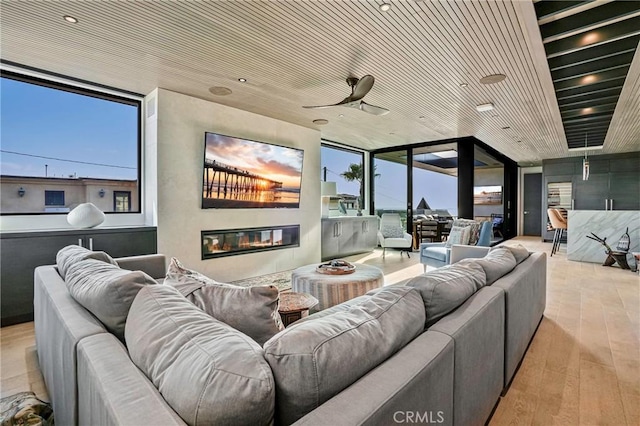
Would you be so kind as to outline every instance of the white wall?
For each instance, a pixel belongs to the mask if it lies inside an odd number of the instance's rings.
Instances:
[[[157,122],[148,119],[145,144],[147,151],[157,150],[157,198],[158,252],[177,257],[187,266],[220,281],[230,281],[285,270],[320,261],[320,132],[281,121],[158,88],[146,98],[149,102],[153,96],[157,101]],[[201,209],[201,194],[203,167],[204,135],[206,131],[304,149],[303,171],[300,204],[300,209]],[[201,260],[201,231],[208,230],[300,224],[300,247],[226,257],[215,259]],[[153,195],[147,201],[154,206]]]

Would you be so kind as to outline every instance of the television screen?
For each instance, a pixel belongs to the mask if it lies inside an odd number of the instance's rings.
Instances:
[[[204,166],[202,196],[202,208],[299,208],[303,155],[303,150],[206,132],[205,137]]]
[[[498,205],[502,204],[502,186],[475,186],[474,189],[474,205]]]

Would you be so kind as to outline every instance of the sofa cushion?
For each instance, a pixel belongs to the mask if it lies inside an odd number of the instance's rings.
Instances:
[[[424,310],[420,296],[415,290],[407,287],[395,287],[381,290],[344,311],[337,311],[333,314],[295,324],[272,338],[264,344],[265,357],[272,369],[276,384],[277,404],[276,419],[279,424],[290,424],[322,404],[354,382],[395,353],[422,332],[424,321]]]
[[[453,244],[457,244],[468,245],[470,241],[471,233],[471,226],[452,226],[450,233],[445,245],[447,247],[452,247]]]
[[[490,285],[500,278],[513,270],[516,265],[516,259],[508,248],[496,248],[488,252],[484,258],[474,259],[470,259],[473,263],[477,263],[484,269],[486,276],[486,285]]]
[[[125,331],[126,341],[131,359],[153,383],[167,402],[188,425],[237,424],[240,418],[244,424],[266,425],[273,421],[275,392],[273,376],[263,356],[262,348],[254,341],[244,334],[203,312],[188,301],[173,287],[164,285],[144,287],[138,294],[131,308]]]
[[[63,279],[65,279],[69,266],[82,260],[91,259],[99,260],[117,266],[116,261],[106,253],[101,251],[91,251],[83,247],[76,245],[69,245],[59,250],[56,256],[56,261],[58,272]]]
[[[465,302],[468,298],[485,285],[486,281],[485,272],[481,266],[471,263],[458,262],[455,264],[446,266],[413,278],[406,283],[407,286],[416,288],[422,297],[426,314],[425,329],[430,326]]]
[[[279,291],[277,287],[270,285],[247,287],[243,287],[217,282],[196,271],[188,269],[181,264],[176,258],[171,258],[164,284],[172,285],[193,304],[208,314],[221,321],[248,335],[261,345],[278,332],[284,329],[278,309],[279,301]]]
[[[430,258],[439,260],[446,263],[447,259],[447,254],[451,249],[443,245],[444,246],[428,246],[422,249],[422,256]]]
[[[519,264],[530,256],[531,252],[528,251],[525,247],[520,244],[513,246],[503,245],[492,248],[491,250],[495,250],[501,248],[505,248],[509,250],[516,260],[516,264]]]
[[[65,283],[69,292],[74,299],[99,319],[109,331],[122,341],[124,341],[124,329],[130,307],[139,290],[145,286],[157,284],[155,280],[141,271],[128,271],[106,262],[94,259],[85,259],[69,265],[66,276]]]

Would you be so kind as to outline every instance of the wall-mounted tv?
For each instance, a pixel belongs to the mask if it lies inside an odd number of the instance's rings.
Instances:
[[[303,150],[213,133],[205,132],[202,198],[202,208],[299,208],[303,157]]]
[[[474,189],[474,205],[498,205],[502,204],[502,186],[475,186]]]

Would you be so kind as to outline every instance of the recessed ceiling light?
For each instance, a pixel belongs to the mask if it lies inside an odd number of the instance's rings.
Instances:
[[[79,21],[74,17],[69,15],[65,15],[64,17],[63,15],[64,20],[70,23],[76,23]]]
[[[488,103],[484,104],[481,104],[476,106],[476,110],[479,112],[484,112],[489,111],[494,109],[494,107],[493,103]]]
[[[468,84],[466,83],[461,83],[460,82],[459,87],[464,88],[468,87]]]
[[[379,6],[379,10],[383,12],[390,10],[391,6],[391,4],[387,3],[383,3]]]
[[[595,43],[601,40],[601,35],[597,32],[593,32],[589,33],[582,37],[582,46]]]
[[[594,75],[587,75],[581,79],[581,83],[584,84],[589,84],[594,82],[597,81],[597,77]]]
[[[586,107],[588,108],[583,108],[582,110],[582,114],[589,114],[595,111],[594,110],[592,107]]]
[[[217,96],[226,96],[232,94],[232,90],[226,87],[216,86],[212,86],[214,87],[209,88],[210,93]]]
[[[326,119],[317,119],[313,120],[313,123],[317,125],[325,125],[329,123],[330,122]]]
[[[480,79],[480,83],[485,84],[494,84],[503,81],[506,77],[506,75],[502,74],[495,74],[491,75],[488,75]]]
[[[248,82],[247,81],[247,79],[245,78],[238,78],[238,81],[242,83]]]

